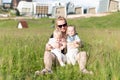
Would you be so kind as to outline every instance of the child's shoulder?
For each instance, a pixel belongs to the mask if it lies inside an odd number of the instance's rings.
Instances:
[[[49,38],[49,42],[55,42],[55,39],[53,38]]]

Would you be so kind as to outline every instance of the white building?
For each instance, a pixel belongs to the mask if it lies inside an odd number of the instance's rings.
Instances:
[[[0,0],[0,7],[2,4],[2,0]]]
[[[20,15],[32,15],[34,11],[33,10],[33,3],[32,2],[20,1],[17,7],[18,11],[19,9]]]
[[[63,11],[67,13],[66,14],[72,13],[76,13],[75,9],[80,7],[82,9],[78,9],[81,10],[81,14],[96,13],[100,13],[109,12],[109,8],[110,0],[33,0],[33,2],[27,2],[23,1],[19,2],[17,9],[18,9],[21,14],[25,12],[28,13],[33,14],[31,15],[36,15],[38,10],[36,6],[48,6],[48,14],[50,14],[54,16],[55,16],[56,12],[56,9],[59,7],[65,7],[66,11]],[[62,11],[64,10],[60,10],[58,12]],[[41,7],[38,8],[41,9]]]
[[[63,5],[67,4],[69,2],[73,3],[75,7],[76,6],[82,6],[84,8],[95,7],[96,9],[96,11],[97,13],[102,12],[107,12],[108,11],[109,3],[110,0],[32,0],[36,2],[47,3],[53,3],[53,2],[56,4],[61,3]],[[55,3],[55,2],[56,2],[57,3]]]
[[[110,3],[110,9],[109,9],[111,12],[120,11],[120,0],[111,0]]]

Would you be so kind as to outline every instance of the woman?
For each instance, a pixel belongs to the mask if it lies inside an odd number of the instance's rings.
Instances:
[[[56,60],[56,56],[49,51],[50,50],[52,49],[51,46],[50,46],[46,44],[46,49],[45,47],[46,50],[44,54],[44,62],[45,68],[41,71],[36,71],[35,74],[37,75],[41,74],[52,73],[51,67],[52,69],[52,65]],[[66,39],[67,37],[66,33],[67,29],[67,20],[65,18],[60,16],[60,17],[57,18],[55,24],[55,29],[57,29],[61,31],[62,33],[62,38]],[[77,55],[76,59],[77,57],[77,61],[79,65],[80,71],[82,71],[84,73],[91,73],[89,74],[93,73],[89,71],[85,68],[87,59],[86,52],[84,51],[82,52],[81,52]],[[63,48],[62,53],[64,53],[65,55],[66,51],[65,48],[64,50]],[[51,39],[53,36],[54,35],[51,35]]]

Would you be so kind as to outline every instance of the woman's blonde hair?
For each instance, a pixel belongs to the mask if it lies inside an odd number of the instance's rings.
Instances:
[[[67,25],[67,21],[64,17],[60,16],[56,19],[55,24],[55,28],[58,29],[58,26],[57,21],[59,21],[64,20]]]

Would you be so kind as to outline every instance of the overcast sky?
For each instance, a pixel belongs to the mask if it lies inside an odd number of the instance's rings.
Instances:
[[[12,0],[2,0],[2,3],[11,3]]]

